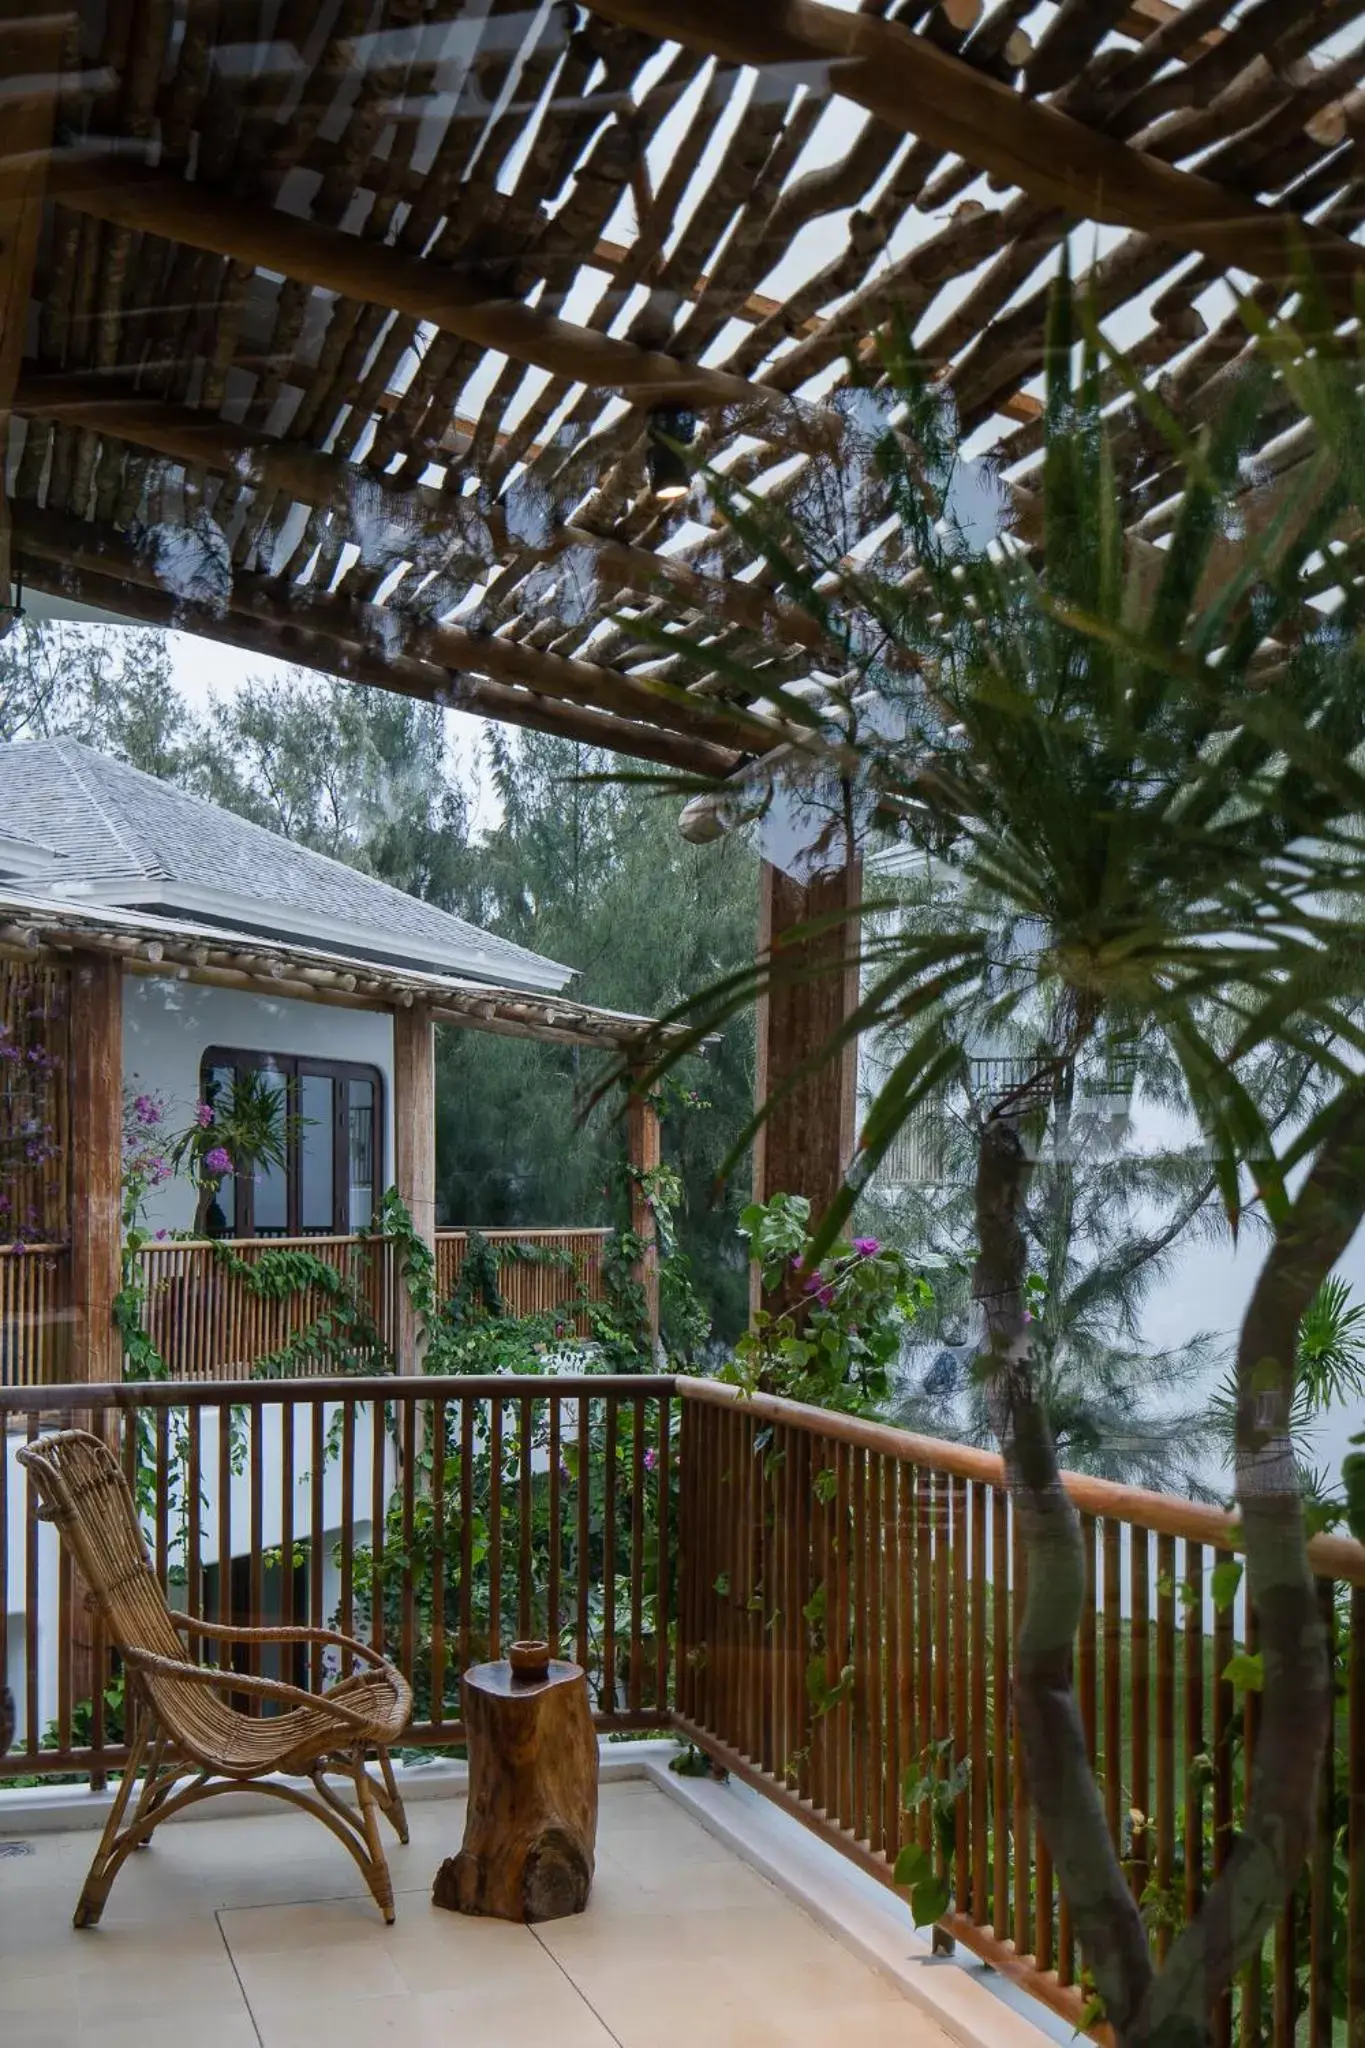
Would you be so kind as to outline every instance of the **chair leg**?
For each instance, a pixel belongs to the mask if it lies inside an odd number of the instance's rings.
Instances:
[[[367,1879],[373,1897],[387,1924],[393,1925],[396,1916],[392,1882],[383,1847],[379,1826],[380,1807],[374,1784],[366,1768],[363,1749],[354,1753],[352,1766],[362,1831],[368,1855]]]
[[[139,1769],[148,1747],[151,1717],[143,1712],[138,1718],[128,1762],[123,1772],[103,1831],[73,1915],[73,1926],[78,1929],[98,1925],[113,1879],[122,1860],[114,1855],[122,1823]]]
[[[400,1843],[406,1846],[409,1841],[409,1831],[404,1805],[397,1786],[391,1760],[387,1749],[380,1747],[377,1752],[383,1781],[383,1790],[376,1789],[376,1796]]]

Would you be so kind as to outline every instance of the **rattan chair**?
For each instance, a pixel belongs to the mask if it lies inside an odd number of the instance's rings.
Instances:
[[[403,1676],[376,1652],[328,1629],[296,1627],[244,1628],[217,1625],[171,1612],[153,1568],[124,1475],[106,1443],[86,1431],[67,1430],[41,1438],[17,1452],[43,1499],[39,1514],[56,1524],[124,1666],[129,1752],[104,1832],[73,1916],[76,1927],[96,1926],[114,1879],[130,1851],[147,1843],[156,1826],[200,1800],[245,1786],[301,1808],[323,1822],[353,1855],[386,1922],[394,1921],[394,1894],[378,1826],[381,1811],[406,1843],[406,1820],[388,1753],[411,1719],[412,1694]],[[362,1666],[319,1695],[286,1683],[188,1661],[181,1633],[244,1644],[324,1644],[339,1648]],[[257,1715],[236,1710],[228,1694],[274,1704],[277,1712]],[[325,1779],[338,1773],[351,1781],[354,1806]],[[313,1790],[280,1782],[280,1773],[308,1779]],[[370,1749],[377,1751],[380,1780],[365,1767]]]

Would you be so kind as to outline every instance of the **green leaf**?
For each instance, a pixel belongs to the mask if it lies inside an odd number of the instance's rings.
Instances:
[[[904,1845],[898,1853],[894,1867],[893,1879],[896,1886],[905,1889],[914,1888],[934,1876],[931,1855],[918,1843],[912,1842]]]
[[[1232,1607],[1243,1578],[1244,1566],[1241,1560],[1233,1558],[1220,1561],[1214,1568],[1211,1575],[1211,1593],[1214,1606],[1218,1612],[1226,1612]]]
[[[913,1887],[910,1903],[913,1920],[917,1927],[931,1925],[942,1919],[949,1909],[952,1893],[946,1878],[935,1876],[926,1879]]]
[[[1264,1657],[1259,1653],[1239,1652],[1231,1658],[1222,1673],[1222,1678],[1239,1690],[1258,1693],[1264,1690]]]

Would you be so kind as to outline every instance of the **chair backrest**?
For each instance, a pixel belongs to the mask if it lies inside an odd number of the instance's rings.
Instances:
[[[101,1438],[80,1429],[49,1434],[19,1449],[16,1455],[42,1497],[44,1518],[52,1521],[70,1550],[113,1644],[121,1649],[139,1649],[183,1660],[184,1645],[174,1626],[139,1525],[132,1495],[117,1460]]]

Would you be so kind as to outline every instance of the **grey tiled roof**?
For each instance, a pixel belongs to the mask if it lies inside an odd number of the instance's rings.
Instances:
[[[572,971],[325,856],[72,740],[66,738],[0,746],[0,828],[4,836],[60,855],[50,886],[67,899],[80,892],[127,905],[192,909],[199,917],[300,939],[334,941],[372,957],[422,967],[435,966],[499,984],[559,991]]]

